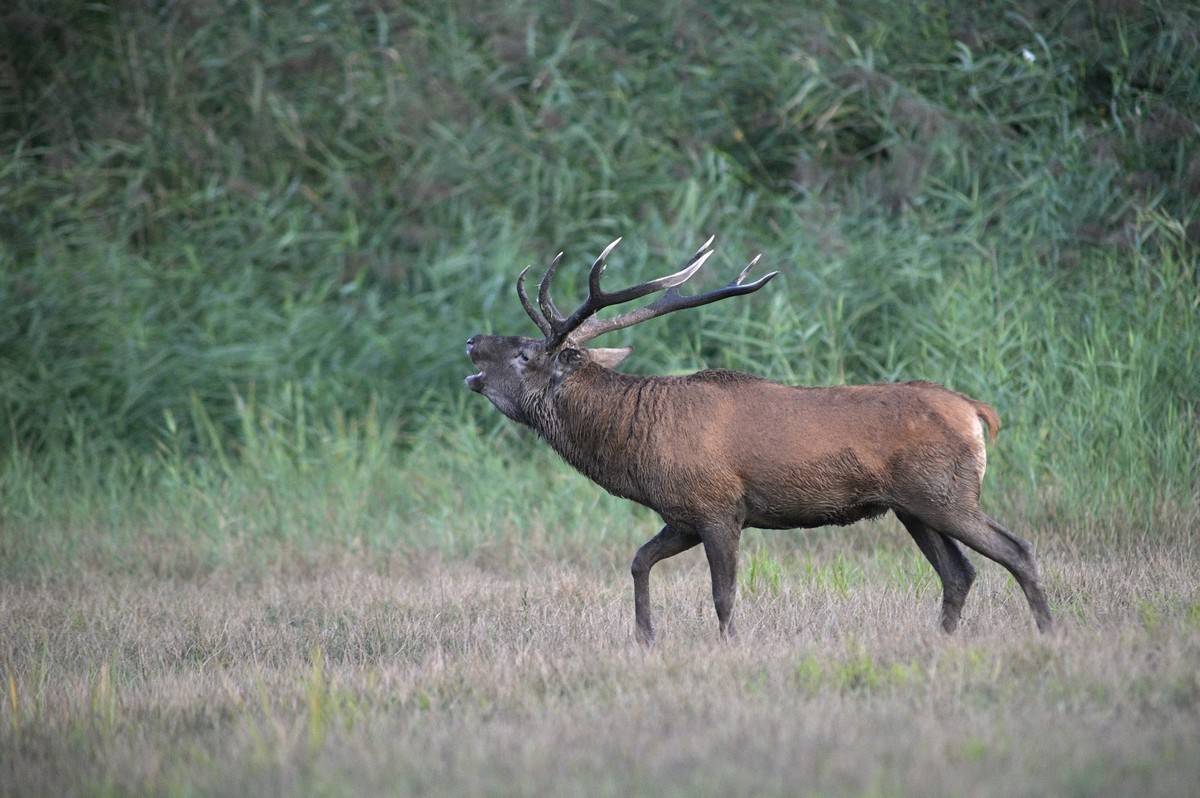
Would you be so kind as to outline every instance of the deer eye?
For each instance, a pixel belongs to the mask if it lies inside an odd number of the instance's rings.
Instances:
[[[518,351],[516,355],[516,359],[519,363],[524,364],[528,362],[530,358],[524,351]]]

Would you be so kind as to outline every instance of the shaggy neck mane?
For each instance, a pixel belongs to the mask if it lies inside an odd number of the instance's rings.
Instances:
[[[644,437],[647,426],[645,417],[661,405],[660,396],[668,378],[625,375],[594,364],[587,364],[566,378],[549,399],[543,415],[535,429],[572,466],[616,495],[637,499],[641,492],[638,472],[652,453]]]

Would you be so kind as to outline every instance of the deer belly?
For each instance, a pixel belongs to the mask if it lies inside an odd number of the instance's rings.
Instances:
[[[811,528],[834,525],[839,526],[849,525],[858,521],[876,517],[884,513],[889,509],[888,505],[880,503],[863,503],[858,504],[815,506],[792,508],[763,508],[751,510],[743,525],[748,527],[783,530],[788,529]]]
[[[886,493],[877,477],[850,451],[842,451],[799,464],[779,464],[775,468],[760,462],[757,469],[743,476],[746,526],[771,529],[807,528],[829,525],[845,525],[880,515],[889,509]]]

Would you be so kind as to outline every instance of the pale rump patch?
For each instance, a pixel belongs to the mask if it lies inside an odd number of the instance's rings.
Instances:
[[[982,484],[986,468],[987,455],[986,454],[986,425],[983,417],[977,417],[976,422],[975,433],[976,453],[975,457],[977,462],[980,485]]]

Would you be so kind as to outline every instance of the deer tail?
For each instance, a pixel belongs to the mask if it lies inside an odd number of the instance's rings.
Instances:
[[[977,415],[987,428],[989,440],[994,441],[1000,428],[1000,420],[996,410],[989,405],[978,401],[971,400]]]

